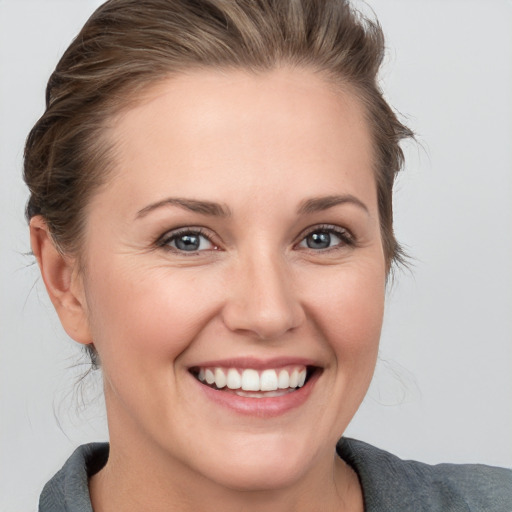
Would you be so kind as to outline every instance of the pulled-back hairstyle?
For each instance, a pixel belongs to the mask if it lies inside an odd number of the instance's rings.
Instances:
[[[394,179],[403,162],[400,140],[412,136],[411,131],[400,122],[384,99],[378,85],[377,76],[384,53],[383,35],[378,22],[366,18],[352,8],[347,0],[110,0],[96,10],[64,54],[50,78],[46,90],[46,110],[28,136],[25,151],[24,178],[31,192],[26,211],[27,218],[42,214],[57,246],[61,251],[79,254],[86,207],[92,195],[106,181],[113,164],[113,152],[106,135],[109,120],[140,97],[144,89],[158,81],[192,68],[232,68],[263,71],[286,65],[311,69],[355,94],[363,104],[373,139],[379,212],[384,251],[388,264],[401,258],[400,248],[393,234],[392,219],[392,191]]]

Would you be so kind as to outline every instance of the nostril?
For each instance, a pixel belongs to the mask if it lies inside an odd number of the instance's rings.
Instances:
[[[288,303],[289,304],[274,305],[274,307],[266,307],[259,304],[251,304],[246,301],[235,304],[231,304],[227,306],[224,312],[224,322],[228,329],[234,332],[241,332],[250,333],[257,338],[261,340],[274,340],[295,329],[301,325],[304,317],[302,310],[296,305]]]
[[[282,264],[280,256],[267,250],[263,255],[261,249],[251,253],[251,257],[241,257],[240,268],[234,269],[236,275],[232,279],[228,297],[223,309],[223,319],[226,326],[233,331],[250,332],[260,340],[271,340],[279,337],[302,324],[305,316],[302,306],[295,293],[293,283],[293,278],[287,266]]]

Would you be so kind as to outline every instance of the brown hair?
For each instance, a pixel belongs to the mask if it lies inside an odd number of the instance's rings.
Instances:
[[[364,104],[374,140],[376,181],[383,246],[388,263],[401,260],[402,253],[393,233],[392,220],[392,191],[394,179],[404,160],[399,141],[413,133],[400,122],[384,99],[377,83],[377,74],[384,55],[384,38],[378,22],[366,18],[352,8],[347,0],[183,0],[110,0],[96,10],[64,54],[50,78],[46,89],[46,110],[28,136],[25,151],[24,177],[31,193],[26,210],[27,219],[42,214],[58,247],[65,252],[79,252],[85,209],[92,194],[104,183],[113,162],[112,153],[105,134],[110,119],[138,97],[145,87],[171,75],[193,67],[223,67],[265,70],[284,64],[309,68],[323,73],[330,80],[350,88]]]

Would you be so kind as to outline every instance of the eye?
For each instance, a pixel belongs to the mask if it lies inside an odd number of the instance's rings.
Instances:
[[[297,246],[314,250],[324,250],[354,244],[352,237],[346,230],[338,227],[329,227],[318,227],[308,233]]]
[[[196,252],[208,250],[213,250],[217,249],[216,245],[212,242],[208,236],[203,233],[200,229],[190,229],[186,228],[178,231],[168,232],[157,242],[158,246],[179,252]]]

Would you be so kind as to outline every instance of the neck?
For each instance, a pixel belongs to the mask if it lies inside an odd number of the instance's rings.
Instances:
[[[192,438],[189,446],[163,446],[128,414],[115,400],[107,400],[107,412],[111,442],[109,456],[106,466],[90,479],[90,494],[94,512],[134,511],[147,510],[154,512],[212,510],[222,510],[226,512],[307,512],[314,510],[345,512],[364,512],[362,492],[357,475],[336,453],[334,447],[323,453],[317,452],[313,460],[300,460],[288,470],[294,474],[277,470],[273,476],[269,466],[263,476],[257,471],[252,475],[236,475],[234,480],[230,472],[223,474],[213,462],[211,453],[206,466]]]
[[[153,512],[212,510],[212,503],[214,509],[232,512],[243,510],[247,512],[305,512],[310,510],[363,512],[363,498],[358,478],[354,471],[336,455],[318,471],[309,472],[288,487],[276,489],[242,490],[225,487],[199,474],[183,464],[164,460],[152,450],[143,449],[135,451],[132,445],[127,453],[121,447],[111,443],[109,459],[105,467],[90,479],[91,501],[95,512],[108,512],[122,510],[126,512],[149,510]]]

